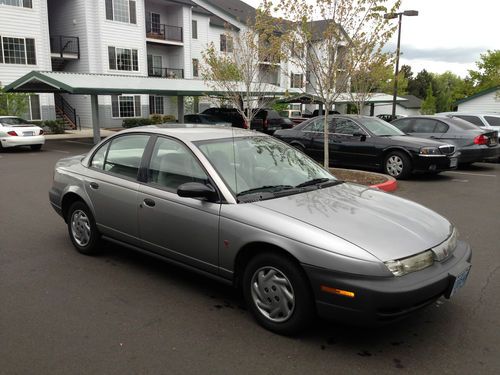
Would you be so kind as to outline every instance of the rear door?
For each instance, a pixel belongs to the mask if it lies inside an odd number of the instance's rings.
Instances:
[[[310,122],[307,126],[302,129],[305,139],[308,144],[306,146],[309,155],[310,155],[317,160],[323,160],[324,156],[324,117],[317,117]],[[331,132],[333,124],[333,118],[331,121],[329,118],[329,144],[332,144],[333,138]],[[330,152],[329,157],[331,162],[335,160],[335,155]],[[329,151],[332,151],[331,146]]]

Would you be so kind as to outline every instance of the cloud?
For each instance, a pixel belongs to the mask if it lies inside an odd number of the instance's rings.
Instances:
[[[419,48],[411,46],[403,46],[401,49],[401,56],[408,60],[419,60],[436,61],[452,63],[472,63],[478,60],[481,54],[486,52],[487,48],[479,47],[465,47],[443,48]],[[385,49],[387,51],[395,51],[396,47],[395,45],[387,45]]]

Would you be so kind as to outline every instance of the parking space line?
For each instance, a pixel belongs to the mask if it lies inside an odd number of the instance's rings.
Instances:
[[[49,150],[52,151],[61,153],[68,154],[71,152],[67,151],[54,149]]]
[[[448,171],[448,173],[464,175],[476,176],[487,177],[498,177],[495,175],[488,174],[474,173],[460,172],[452,171]]]
[[[87,142],[75,141],[66,141],[66,143],[82,144],[85,145],[89,146],[93,146],[95,144]]]

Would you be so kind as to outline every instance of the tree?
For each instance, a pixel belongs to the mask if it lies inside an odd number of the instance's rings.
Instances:
[[[349,85],[351,77],[362,70],[362,61],[369,61],[372,56],[376,57],[397,27],[384,19],[384,13],[395,11],[401,1],[394,1],[392,6],[388,4],[393,0],[280,0],[275,8],[270,1],[264,0],[263,8],[277,11],[288,18],[281,23],[289,25],[288,31],[283,39],[283,44],[291,57],[290,62],[307,77],[308,89],[304,94],[312,94],[324,105],[326,114],[332,109],[333,105],[340,95],[349,92]],[[328,119],[325,115],[324,126],[324,166],[329,167]]]
[[[249,127],[258,110],[268,106],[275,100],[276,84],[274,73],[279,77],[279,63],[282,53],[279,40],[280,36],[275,27],[270,14],[257,10],[256,20],[247,22],[247,27],[236,32],[231,26],[227,25],[221,46],[222,52],[211,43],[203,53],[203,65],[201,69],[201,74],[206,83],[223,96],[227,103],[231,104],[243,117]]]
[[[433,94],[432,87],[432,85],[429,85],[427,89],[426,96],[423,102],[422,101],[421,112],[424,115],[432,115],[436,113],[436,99]]]
[[[467,96],[468,96],[468,90],[466,82],[463,79],[449,71],[442,74],[433,74],[433,81],[432,85],[434,94],[436,98],[436,112],[443,112],[452,111],[454,108],[454,103],[458,100]]]
[[[402,65],[400,70],[400,74],[403,74],[404,78],[408,79],[406,80],[411,80],[413,77],[413,73],[411,69],[411,66],[407,65]]]
[[[473,94],[483,90],[495,87],[500,86],[500,50],[489,50],[484,54],[480,54],[480,60],[476,64],[478,70],[469,70],[468,72],[473,85]]]
[[[5,92],[1,86],[0,88],[0,115],[22,116],[28,111],[29,103],[29,95],[24,93],[9,93]]]
[[[425,98],[429,86],[431,86],[433,78],[431,74],[424,69],[418,73],[414,79],[410,79],[408,83],[408,93],[415,96],[419,98]]]

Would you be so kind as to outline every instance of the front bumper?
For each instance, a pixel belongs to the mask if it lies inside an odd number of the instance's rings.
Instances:
[[[449,293],[455,276],[470,265],[471,251],[469,244],[459,241],[454,254],[444,262],[436,262],[431,266],[423,270],[400,277],[376,278],[345,274],[307,265],[303,265],[311,283],[316,302],[317,311],[320,316],[326,318],[332,318],[354,324],[373,324],[391,321],[402,317],[431,303],[440,297]],[[325,292],[321,290],[322,286],[354,292],[354,298]]]
[[[7,148],[12,147],[23,146],[36,145],[41,144],[42,146],[45,142],[45,138],[42,134],[38,136],[13,136],[1,137],[0,140],[2,147]]]
[[[482,160],[496,159],[500,157],[500,145],[492,146],[492,147],[484,145],[477,145],[469,147],[460,149],[461,154],[459,158],[459,163],[470,163],[484,161]]]
[[[434,157],[430,156],[416,156],[413,161],[413,169],[418,172],[441,171],[452,170],[457,168],[460,153],[457,152],[453,154],[448,156],[438,156]]]

